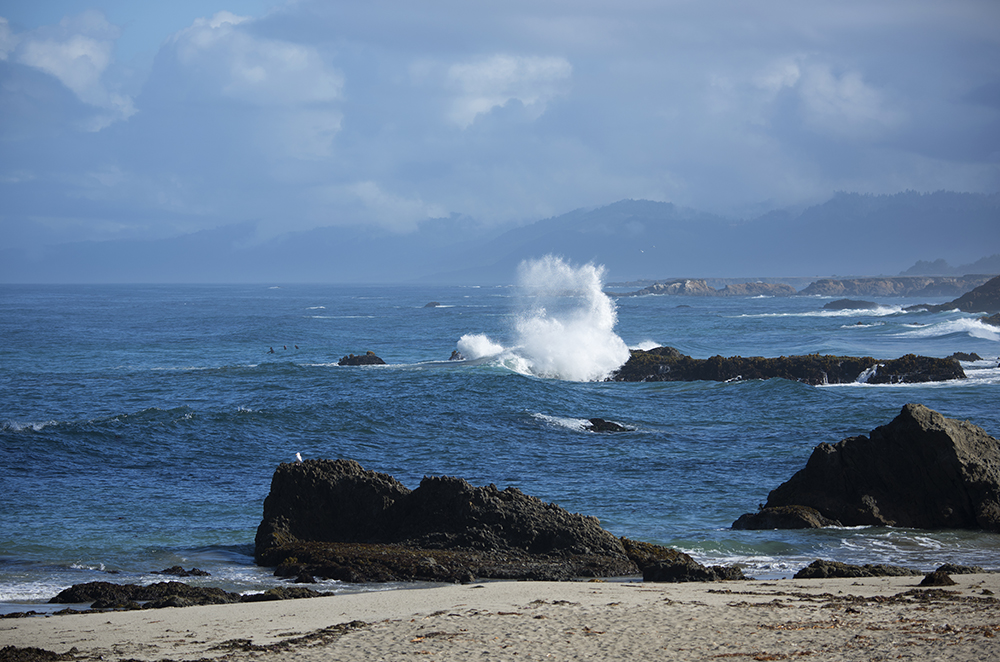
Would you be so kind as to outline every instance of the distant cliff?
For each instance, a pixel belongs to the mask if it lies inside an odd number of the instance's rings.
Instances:
[[[760,282],[731,283],[718,290],[708,285],[705,279],[679,279],[662,282],[658,282],[636,291],[625,293],[607,293],[612,296],[623,297],[653,295],[693,296],[791,296],[797,293],[793,286],[783,283],[768,283]]]
[[[832,279],[819,279],[798,293],[804,296],[834,296],[838,297],[851,296],[924,297],[949,296],[959,296],[983,284],[991,278],[986,275],[968,275],[955,277],[948,276],[940,277],[925,276],[921,277],[883,277],[836,280]]]
[[[967,275],[961,276],[884,277],[844,279],[819,279],[798,291],[790,284],[778,282],[760,282],[728,283],[722,288],[716,289],[709,285],[707,279],[678,279],[659,281],[635,291],[622,293],[608,292],[609,296],[624,297],[652,295],[691,296],[788,296],[861,297],[920,297],[959,296],[985,284],[991,277],[987,275]]]

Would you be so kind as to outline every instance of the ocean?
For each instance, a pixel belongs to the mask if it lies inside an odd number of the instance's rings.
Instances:
[[[182,581],[250,593],[279,584],[268,569],[252,565],[253,541],[274,468],[300,454],[305,458],[349,458],[415,488],[424,475],[455,475],[477,485],[511,486],[572,511],[596,516],[614,534],[678,548],[708,564],[739,564],[757,579],[790,576],[817,557],[854,563],[892,563],[927,571],[947,561],[1000,569],[1000,535],[967,531],[929,531],[871,527],[796,531],[732,531],[731,523],[766,500],[768,492],[801,468],[815,445],[861,434],[892,420],[906,403],[916,402],[1000,436],[1000,330],[962,312],[905,312],[912,299],[877,299],[877,310],[824,311],[824,298],[607,297],[600,269],[548,260],[536,262],[511,286],[209,285],[126,285],[0,286],[0,571],[0,612],[53,609],[44,603],[64,587],[88,581],[147,583],[169,579],[153,573],[175,565],[205,570],[211,575]],[[936,384],[810,386],[783,380],[718,383],[619,383],[602,381],[633,349],[669,344],[692,356],[771,356],[824,353],[894,358],[909,353],[943,357],[955,352],[978,353],[984,360],[963,363],[969,379]],[[384,366],[340,367],[339,358],[371,350],[387,362]],[[635,428],[632,432],[596,434],[583,427],[594,416]],[[318,590],[387,590],[396,585],[354,586],[322,581]],[[466,359],[448,360],[457,349]]]

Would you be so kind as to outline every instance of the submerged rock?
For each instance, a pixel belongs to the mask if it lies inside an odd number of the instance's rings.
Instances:
[[[841,522],[846,526],[875,525],[931,529],[954,528],[1000,532],[1000,441],[968,422],[949,419],[923,405],[907,404],[892,422],[871,431],[870,435],[847,438],[836,444],[822,443],[814,449],[805,467],[769,494],[766,507],[803,506],[815,509],[824,517]]]
[[[512,488],[501,490],[494,486],[476,487],[457,477],[425,477],[416,489],[409,490],[389,475],[363,469],[357,462],[346,460],[308,460],[300,464],[281,464],[275,471],[255,543],[255,561],[260,565],[277,566],[276,575],[294,577],[302,573],[350,582],[425,580],[470,582],[477,578],[566,580],[584,576],[615,576],[639,574],[647,564],[668,558],[673,550],[645,543],[628,545],[600,526],[596,518],[573,513]]]
[[[841,526],[840,522],[825,517],[813,508],[796,505],[765,508],[755,513],[744,514],[730,527],[735,530],[799,529],[810,528],[820,528],[828,526]]]
[[[606,433],[607,432],[622,432],[633,431],[633,429],[617,423],[600,418],[591,418],[584,426],[585,429],[592,432]]]
[[[872,384],[917,383],[966,378],[965,372],[957,360],[908,355],[893,360],[878,360],[871,357],[851,357],[813,354],[809,355],[772,358],[756,357],[730,357],[714,356],[707,359],[694,359],[671,347],[659,347],[648,350],[631,350],[629,360],[610,377],[609,381],[649,382],[668,381],[740,381],[758,379],[783,378],[814,385],[850,383],[861,381]]]
[[[358,356],[351,354],[343,357],[338,361],[338,365],[343,366],[381,365],[385,365],[385,361],[369,350],[365,355]]]

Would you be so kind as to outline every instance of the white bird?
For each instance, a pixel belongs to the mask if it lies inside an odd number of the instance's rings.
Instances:
[[[303,462],[302,457],[300,452],[296,452],[295,457],[296,455],[297,463],[301,463]]]

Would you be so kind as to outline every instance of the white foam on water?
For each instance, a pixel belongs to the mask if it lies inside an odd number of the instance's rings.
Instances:
[[[658,347],[662,346],[662,344],[652,340],[643,340],[635,346],[629,349],[636,349],[644,351],[648,351]]]
[[[583,431],[590,423],[588,419],[565,417],[560,417],[539,413],[534,413],[533,417],[545,423],[553,426],[566,428],[576,431]]]
[[[616,304],[603,291],[604,267],[590,263],[576,268],[556,256],[548,255],[540,259],[522,262],[519,269],[518,289],[525,309],[516,320],[517,354],[525,361],[528,372],[536,376],[576,381],[595,381],[603,379],[629,359],[629,348],[614,331],[617,320]]]
[[[899,337],[914,338],[934,338],[952,335],[964,335],[985,340],[1000,341],[1000,327],[993,326],[982,322],[977,318],[963,318],[961,319],[951,320],[914,328],[895,335]]]
[[[504,347],[492,340],[484,334],[466,334],[461,337],[457,344],[457,349],[465,358],[473,360],[490,357],[497,356],[504,352]]]

